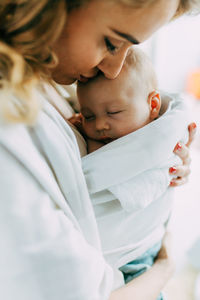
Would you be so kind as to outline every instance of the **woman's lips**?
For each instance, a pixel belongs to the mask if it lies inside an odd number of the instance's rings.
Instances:
[[[82,75],[80,75],[78,80],[83,83],[86,83],[89,79],[89,78]]]

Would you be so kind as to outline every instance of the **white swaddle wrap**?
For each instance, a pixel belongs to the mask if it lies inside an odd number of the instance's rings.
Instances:
[[[91,199],[94,207],[101,239],[103,251],[106,259],[114,268],[118,268],[139,256],[162,238],[165,231],[165,223],[168,219],[171,211],[172,203],[172,199],[171,195],[173,188],[168,188],[170,181],[169,168],[177,163],[177,157],[173,154],[173,150],[177,142],[186,138],[188,121],[186,112],[187,110],[183,100],[173,94],[173,97],[168,97],[168,107],[161,117],[140,129],[108,144],[94,152],[82,158],[82,164]]]

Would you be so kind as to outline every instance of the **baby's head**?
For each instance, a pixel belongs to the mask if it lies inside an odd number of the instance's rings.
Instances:
[[[86,134],[89,138],[106,142],[108,142],[128,134],[142,127],[158,117],[161,103],[160,102],[160,94],[156,91],[157,87],[157,81],[150,59],[139,49],[135,48],[131,48],[126,58],[125,62],[121,71],[117,78],[110,80],[106,78],[101,74],[86,83],[78,83],[77,92],[80,105],[81,113],[83,117],[83,127]]]

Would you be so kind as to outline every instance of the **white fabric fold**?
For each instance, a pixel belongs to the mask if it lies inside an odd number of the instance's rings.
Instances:
[[[126,211],[130,211],[134,210],[135,211],[143,209],[149,205],[153,201],[159,198],[162,194],[166,192],[166,190],[170,183],[169,166],[164,169],[159,169],[146,171],[142,173],[130,180],[121,184],[113,186],[108,189],[120,202],[122,206]]]

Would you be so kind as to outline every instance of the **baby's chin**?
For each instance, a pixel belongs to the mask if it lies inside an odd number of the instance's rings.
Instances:
[[[119,138],[121,137],[119,135],[119,137],[108,135],[110,134],[104,135],[99,136],[99,135],[94,133],[93,135],[90,131],[90,133],[85,130],[85,133],[88,138],[101,143],[106,144],[107,144]]]
[[[105,144],[107,144],[117,139],[116,137],[104,136],[99,137],[95,138],[95,140]]]
[[[105,144],[107,144],[113,141],[115,139],[108,137],[103,137],[99,139],[99,141]]]

